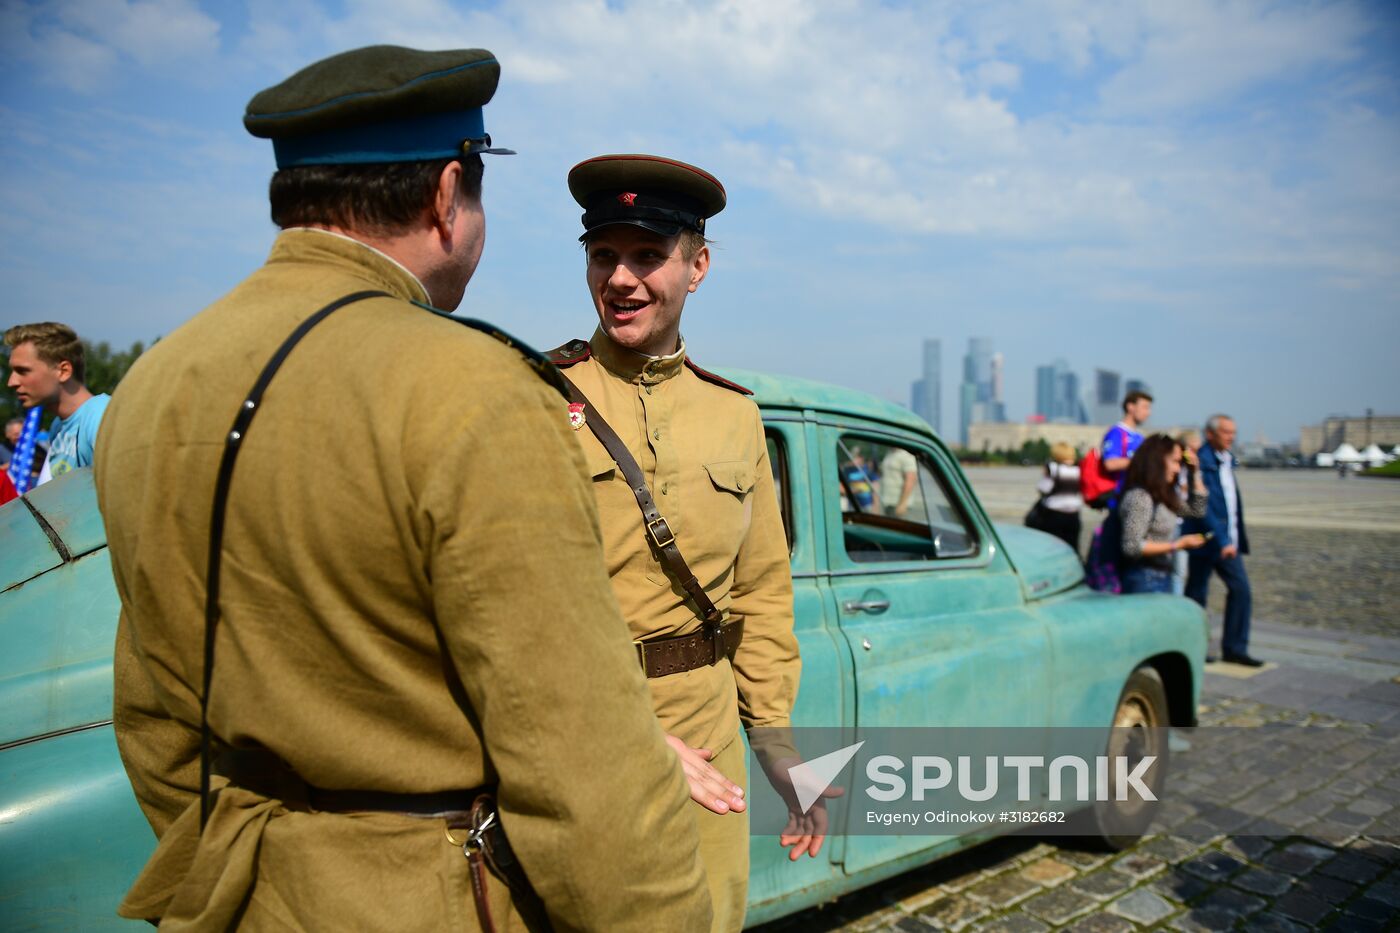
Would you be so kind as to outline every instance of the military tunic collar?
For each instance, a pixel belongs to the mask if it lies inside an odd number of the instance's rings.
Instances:
[[[376,248],[343,234],[317,228],[295,227],[284,230],[275,241],[267,262],[317,262],[340,267],[395,296],[422,303],[430,303],[427,291],[419,279],[399,262]]]
[[[629,381],[649,385],[663,382],[679,374],[684,368],[686,353],[684,338],[680,338],[680,346],[674,353],[655,357],[639,353],[616,343],[599,326],[589,341],[593,356],[599,360],[607,370]]]

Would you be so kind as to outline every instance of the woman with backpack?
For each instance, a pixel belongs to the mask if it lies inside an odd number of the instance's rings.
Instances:
[[[1207,495],[1203,481],[1193,462],[1187,467],[1188,493],[1184,503],[1177,488],[1177,480],[1182,471],[1182,447],[1178,441],[1164,434],[1156,434],[1146,439],[1135,453],[1128,467],[1123,494],[1117,508],[1117,518],[1121,528],[1121,553],[1119,575],[1124,593],[1170,593],[1172,589],[1172,557],[1177,551],[1199,548],[1207,541],[1201,533],[1176,537],[1178,517],[1204,517]]]

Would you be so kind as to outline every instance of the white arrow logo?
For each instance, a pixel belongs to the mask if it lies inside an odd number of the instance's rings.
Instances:
[[[788,773],[803,813],[807,813],[853,758],[863,745],[863,741],[789,768]]]

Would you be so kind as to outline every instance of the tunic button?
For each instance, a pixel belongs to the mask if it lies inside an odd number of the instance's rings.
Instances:
[[[656,429],[653,433],[653,438],[656,440],[660,440],[661,436],[661,432],[660,429]]]
[[[652,393],[652,389],[651,385],[644,385],[644,389],[647,395]]]
[[[660,490],[662,495],[668,495],[668,484],[663,483]]]

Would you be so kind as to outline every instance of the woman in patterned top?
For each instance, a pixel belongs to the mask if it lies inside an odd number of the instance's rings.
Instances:
[[[1128,468],[1124,493],[1117,509],[1122,529],[1122,558],[1121,579],[1124,593],[1171,593],[1172,555],[1178,551],[1198,548],[1206,542],[1200,533],[1176,537],[1178,517],[1204,517],[1207,493],[1193,460],[1188,465],[1188,496],[1183,504],[1176,482],[1182,471],[1183,450],[1178,441],[1163,434],[1156,434],[1146,439],[1134,455]]]

